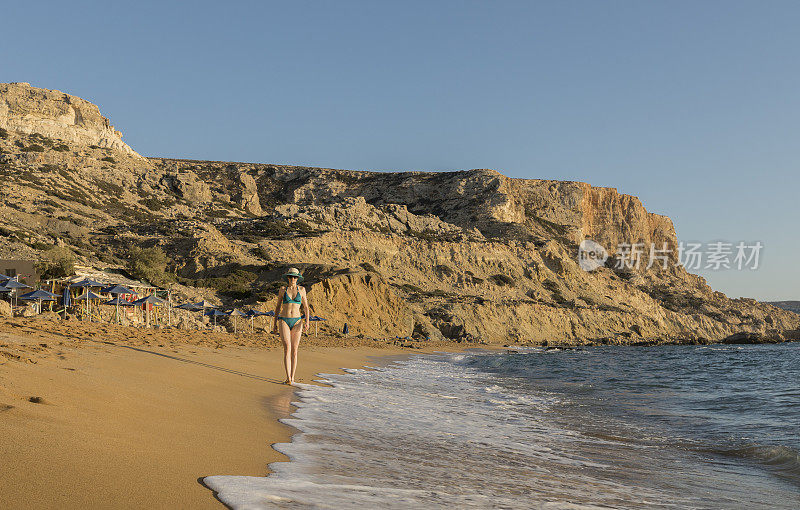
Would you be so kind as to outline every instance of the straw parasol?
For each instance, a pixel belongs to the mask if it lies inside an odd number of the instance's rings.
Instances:
[[[233,317],[234,327],[234,334],[238,333],[237,332],[237,317],[247,317],[247,314],[246,314],[237,308],[235,308],[230,311],[225,313],[225,315]]]

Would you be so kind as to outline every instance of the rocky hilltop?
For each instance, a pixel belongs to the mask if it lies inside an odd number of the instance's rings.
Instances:
[[[451,172],[369,172],[263,164],[143,158],[130,149],[95,106],[74,96],[18,84],[0,85],[0,169],[6,182],[6,198],[0,219],[4,256],[34,257],[52,245],[69,245],[83,262],[100,266],[124,266],[129,248],[159,246],[169,257],[168,271],[181,290],[211,289],[229,304],[273,306],[280,284],[278,277],[289,265],[302,268],[313,314],[328,318],[322,329],[339,329],[346,321],[354,333],[375,337],[411,335],[422,338],[484,341],[494,343],[630,343],[684,341],[719,341],[739,331],[753,334],[748,338],[792,339],[800,325],[799,315],[748,298],[730,299],[676,264],[621,270],[607,266],[588,273],[577,266],[577,244],[588,237],[611,249],[623,242],[641,242],[676,250],[676,235],[670,218],[648,212],[637,198],[584,183],[534,179],[513,179],[486,169]]]
[[[46,137],[68,141],[89,146],[93,145],[103,148],[111,148],[136,157],[141,157],[122,141],[122,134],[114,129],[109,120],[101,115],[97,106],[81,98],[57,91],[32,87],[27,83],[16,83],[4,84],[0,83],[0,127],[23,134],[38,134]]]

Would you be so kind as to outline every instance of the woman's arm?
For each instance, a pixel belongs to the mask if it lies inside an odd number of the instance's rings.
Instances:
[[[279,292],[274,312],[273,321],[273,331],[277,331],[277,318],[280,311],[283,296],[285,292],[286,287],[282,286]]]
[[[306,292],[304,286],[302,289],[302,305],[304,310],[305,320],[305,328],[308,330],[310,327],[310,316],[309,307]]]

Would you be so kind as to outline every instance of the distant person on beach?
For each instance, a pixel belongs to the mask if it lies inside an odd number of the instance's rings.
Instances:
[[[286,374],[285,384],[293,384],[296,370],[298,347],[303,329],[308,329],[310,324],[309,317],[309,308],[304,287],[297,285],[303,278],[298,269],[291,267],[283,276],[288,282],[288,286],[282,286],[277,299],[273,324],[273,332],[279,332],[284,349],[284,362]],[[304,314],[300,315],[301,306],[302,306]]]

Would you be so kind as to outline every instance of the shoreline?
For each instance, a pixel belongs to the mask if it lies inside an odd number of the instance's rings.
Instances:
[[[0,506],[4,508],[166,508],[171,507],[226,508],[202,482],[204,476],[227,475],[267,476],[270,463],[290,460],[271,446],[289,440],[298,431],[278,421],[294,412],[295,389],[283,385],[282,349],[276,345],[277,338],[170,330],[144,330],[69,321],[65,323],[14,319],[0,324],[0,454]],[[396,359],[437,350],[462,350],[460,345],[438,345],[422,350],[389,345],[370,345],[357,339],[303,337],[299,359],[298,382],[313,384],[319,373],[342,373],[341,369],[380,365],[380,358]]]
[[[275,463],[293,461],[286,455],[273,448],[278,444],[291,442],[294,436],[302,432],[290,425],[284,424],[281,420],[291,417],[297,408],[295,404],[297,400],[296,392],[298,388],[286,387],[285,392],[289,395],[288,399],[282,395],[274,395],[265,399],[273,414],[270,419],[279,425],[281,436],[275,438],[269,445],[270,452],[278,458],[265,463],[265,473],[261,476],[268,477],[273,471],[270,466]],[[318,377],[322,374],[344,374],[344,368],[368,369],[374,367],[388,366],[395,362],[410,358],[412,356],[422,354],[433,354],[433,352],[392,352],[394,353],[378,354],[374,355],[365,353],[360,366],[342,367],[335,369],[320,371],[313,374],[312,380],[304,383],[308,384],[328,386],[317,381]],[[197,482],[210,493],[217,502],[225,508],[231,508],[219,499],[217,491],[205,484],[205,476],[197,478]],[[216,474],[209,474],[208,476],[216,476]],[[370,363],[369,367],[363,364]],[[288,406],[284,404],[288,400]]]
[[[283,385],[282,351],[277,336],[131,328],[113,325],[34,319],[0,319],[0,453],[5,462],[0,465],[0,508],[78,508],[112,506],[116,508],[161,508],[166,507],[227,508],[203,482],[203,477],[219,475],[268,476],[270,464],[291,460],[272,446],[290,441],[297,430],[278,421],[293,414],[296,389]],[[473,348],[488,350],[521,347],[462,343],[375,342],[370,339],[304,336],[299,357],[298,382],[314,385],[319,373],[342,373],[342,369],[387,365],[415,354],[462,351]],[[544,348],[589,347],[554,343]]]

